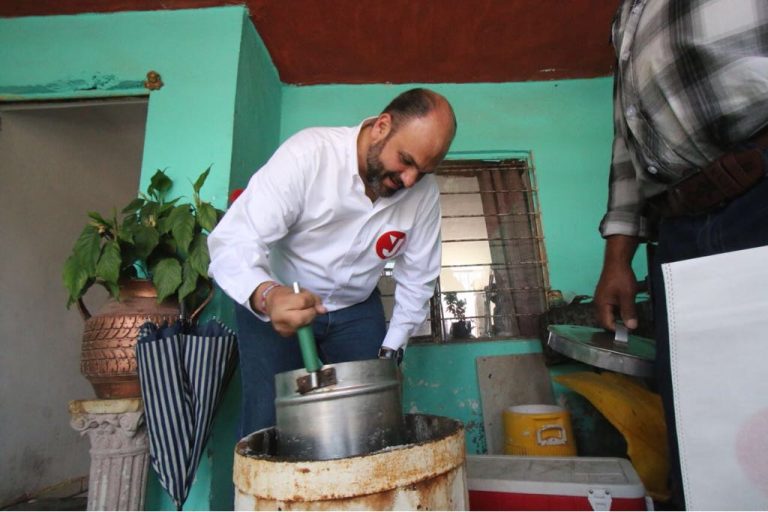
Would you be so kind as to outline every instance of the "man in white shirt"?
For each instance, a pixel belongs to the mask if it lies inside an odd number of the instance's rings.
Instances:
[[[355,127],[306,128],[285,141],[268,162],[251,178],[250,182],[208,238],[211,260],[209,271],[219,286],[237,303],[236,310],[243,388],[242,435],[274,425],[274,374],[303,367],[295,332],[299,327],[312,324],[321,360],[326,364],[388,356],[405,345],[416,328],[424,321],[440,268],[440,216],[439,193],[433,171],[444,158],[455,135],[457,120],[446,98],[428,89],[412,89],[396,97],[378,117],[367,119]],[[387,262],[394,261],[393,277],[396,284],[394,310],[387,330],[377,283]],[[292,282],[300,282],[302,293],[293,293]]]

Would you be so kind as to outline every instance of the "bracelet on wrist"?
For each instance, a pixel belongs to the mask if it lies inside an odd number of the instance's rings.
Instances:
[[[266,306],[267,306],[266,300],[268,295],[276,288],[283,285],[277,282],[273,282],[264,289],[260,295],[260,308],[262,313],[267,314]]]

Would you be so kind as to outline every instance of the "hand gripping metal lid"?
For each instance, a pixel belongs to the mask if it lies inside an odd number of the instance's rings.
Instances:
[[[615,371],[623,374],[641,377],[654,377],[655,344],[654,340],[634,335],[621,333],[616,336],[611,332],[599,328],[575,325],[549,325],[548,346],[554,350],[575,360],[604,369]],[[626,335],[626,342],[622,339]]]

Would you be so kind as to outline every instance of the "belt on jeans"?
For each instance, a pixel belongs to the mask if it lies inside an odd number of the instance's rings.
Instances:
[[[708,165],[691,173],[669,187],[663,192],[650,198],[646,202],[644,214],[652,221],[665,218],[704,214],[726,205],[730,201],[743,194],[766,177],[766,164],[762,153],[768,146],[768,128],[764,128],[748,141],[748,149],[726,153]]]

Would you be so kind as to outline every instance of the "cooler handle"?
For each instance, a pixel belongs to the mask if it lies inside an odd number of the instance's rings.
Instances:
[[[589,489],[587,497],[593,511],[610,511],[611,509],[612,498],[609,489]]]
[[[539,428],[536,432],[537,443],[541,446],[563,445],[567,443],[567,435],[563,426],[556,424],[547,424]],[[543,433],[549,430],[554,430],[559,431],[559,437],[552,437],[545,439],[543,437]]]

